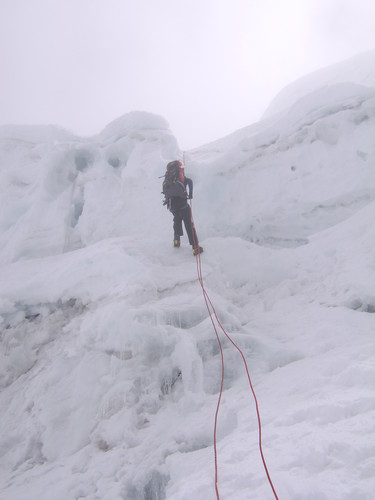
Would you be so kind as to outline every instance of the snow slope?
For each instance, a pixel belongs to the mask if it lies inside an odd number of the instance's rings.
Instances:
[[[375,87],[375,50],[371,50],[355,56],[349,59],[321,69],[311,74],[305,76],[292,83],[281,90],[272,101],[262,117],[265,118],[288,109],[300,99],[312,92],[323,87],[329,86],[333,86],[339,83],[352,83],[369,87]]]
[[[214,484],[213,425],[220,386],[220,353],[197,279],[196,265],[185,237],[180,250],[172,247],[172,219],[161,203],[160,185],[166,162],[182,154],[164,119],[145,113],[130,113],[112,123],[94,138],[78,138],[58,128],[2,128],[0,153],[2,214],[0,224],[0,323],[1,329],[0,362],[0,499],[172,500],[216,498]],[[375,89],[337,76],[337,82],[309,90],[281,114],[275,114],[230,136],[185,154],[186,172],[194,181],[193,212],[200,240],[205,249],[202,259],[204,282],[222,324],[245,354],[259,403],[263,427],[263,451],[279,499],[372,500],[375,487],[375,260],[373,251],[375,240]],[[218,486],[221,499],[274,499],[260,459],[255,408],[240,355],[222,335],[225,365],[224,391],[219,412],[218,443]],[[368,71],[374,68],[359,58]]]

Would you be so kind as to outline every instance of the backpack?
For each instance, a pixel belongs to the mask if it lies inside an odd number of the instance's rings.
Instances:
[[[176,160],[168,163],[166,170],[162,187],[162,192],[165,197],[164,203],[170,210],[170,199],[173,197],[186,198],[187,195],[184,182],[184,174],[181,161]]]

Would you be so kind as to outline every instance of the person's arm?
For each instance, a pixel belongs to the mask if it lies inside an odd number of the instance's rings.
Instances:
[[[189,178],[185,177],[185,186],[189,187],[188,188],[188,199],[192,199],[193,197],[193,181]]]

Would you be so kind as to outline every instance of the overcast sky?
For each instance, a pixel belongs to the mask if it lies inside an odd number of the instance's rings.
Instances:
[[[189,149],[219,138],[257,121],[278,92],[289,83],[308,73],[375,47],[375,0],[0,0],[0,124],[58,124],[80,135],[96,134],[110,122],[125,113],[136,110],[148,111],[163,116],[183,149]]]

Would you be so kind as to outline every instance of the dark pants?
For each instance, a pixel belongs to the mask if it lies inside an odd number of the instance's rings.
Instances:
[[[174,234],[179,236],[183,236],[182,220],[184,223],[185,228],[188,236],[189,242],[193,247],[198,246],[198,238],[193,224],[192,219],[191,209],[189,205],[186,205],[185,207],[177,211],[173,212],[174,217],[173,222]]]

